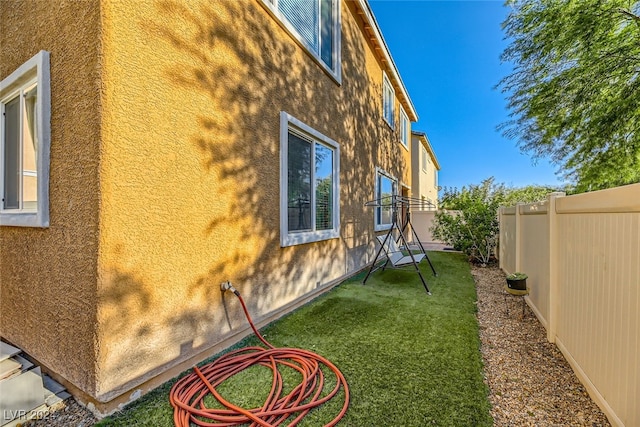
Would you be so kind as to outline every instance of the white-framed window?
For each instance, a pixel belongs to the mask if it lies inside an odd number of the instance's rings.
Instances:
[[[51,105],[50,100],[50,75],[49,52],[41,51],[0,82],[0,225],[35,227],[49,227],[49,200],[48,196],[49,172],[50,124]]]
[[[380,168],[376,168],[375,194],[375,198],[378,203],[375,209],[375,231],[388,230],[392,224],[392,204],[394,200],[393,196],[397,195],[397,180]]]
[[[400,139],[403,145],[407,148],[409,147],[410,123],[406,113],[402,107],[400,107]]]
[[[288,32],[294,36],[309,53],[339,82],[341,81],[340,60],[341,40],[339,0],[262,0],[270,11],[283,25]]]
[[[285,112],[280,113],[280,148],[281,152],[280,167],[280,210],[281,246],[283,247],[330,239],[339,237],[340,224],[339,183],[340,157],[340,148],[337,142],[329,138]]]
[[[421,156],[422,170],[426,173],[428,169],[428,154],[426,149],[422,144],[421,146]]]
[[[395,123],[394,117],[395,105],[395,92],[386,74],[383,71],[383,115],[386,122],[394,129]]]

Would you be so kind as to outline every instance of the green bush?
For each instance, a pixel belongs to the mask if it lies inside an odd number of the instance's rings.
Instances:
[[[499,207],[514,205],[518,202],[534,202],[544,200],[548,194],[559,189],[551,187],[532,185],[519,188],[508,188],[503,184],[496,184],[493,176],[476,185],[470,185],[459,190],[455,188],[444,188],[440,203],[443,210],[436,213],[434,224],[430,229],[435,238],[445,242],[455,249],[463,252],[485,267],[493,256],[498,243],[499,225],[497,212]]]

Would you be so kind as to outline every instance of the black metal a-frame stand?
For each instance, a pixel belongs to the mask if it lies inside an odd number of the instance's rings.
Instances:
[[[428,261],[434,275],[438,276],[432,264],[411,223],[410,210],[411,204],[409,199],[394,195],[384,198],[385,200],[378,199],[367,202],[364,206],[380,207],[391,208],[391,226],[382,241],[370,268],[363,281],[364,285],[371,274],[381,268],[384,270],[391,261],[392,268],[401,269],[412,265],[419,276],[424,287],[428,295],[432,295],[418,265],[418,261],[414,255],[404,234],[407,228],[411,229],[414,238],[418,243],[421,252],[420,261],[424,256]],[[411,262],[395,266],[388,255],[383,265],[375,266],[390,238],[394,240],[393,241],[406,249]],[[406,209],[405,219],[401,228],[398,222],[398,211],[402,206]],[[393,235],[395,230],[398,236],[396,240]]]
[[[405,233],[407,228],[410,228],[414,239],[420,249],[421,253],[425,254],[425,256],[434,275],[437,277],[437,273],[434,267],[429,258],[427,253],[418,236],[416,231],[411,222],[411,212],[410,208],[411,206],[410,202],[405,205],[407,206],[404,220],[401,231],[402,236]],[[408,243],[405,249],[409,250]]]

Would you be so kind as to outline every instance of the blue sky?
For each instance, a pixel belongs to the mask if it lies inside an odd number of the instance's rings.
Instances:
[[[516,187],[532,184],[559,185],[564,181],[554,173],[558,168],[544,159],[534,162],[528,153],[522,154],[515,141],[503,137],[495,127],[508,119],[505,95],[495,88],[502,77],[510,73],[511,64],[501,64],[500,55],[508,43],[500,27],[508,12],[502,1],[368,0],[405,85],[419,115],[419,121],[412,124],[413,129],[427,133],[441,167],[439,182],[441,186],[456,187],[477,183],[493,175],[497,182]]]

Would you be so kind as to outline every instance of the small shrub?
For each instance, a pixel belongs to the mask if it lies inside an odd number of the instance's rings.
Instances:
[[[479,262],[482,266],[486,266],[494,255],[498,242],[499,233],[498,208],[502,206],[510,206],[520,202],[532,202],[544,200],[548,193],[561,190],[559,188],[533,185],[517,188],[509,188],[502,184],[496,184],[494,178],[490,177],[479,184],[466,186],[459,190],[455,188],[444,188],[441,200],[441,206],[444,210],[437,212],[431,231],[434,237],[450,245],[455,249],[463,252],[469,256],[472,261]]]
[[[434,224],[431,229],[434,237],[451,245],[456,249],[466,253],[471,259],[479,262],[483,267],[488,264],[495,251],[499,229],[497,211],[502,198],[494,197],[495,189],[492,177],[477,185],[472,185],[468,187],[464,187],[459,192],[456,188],[451,190],[445,189],[442,201],[443,206],[457,212],[451,212],[444,210],[436,213]]]

